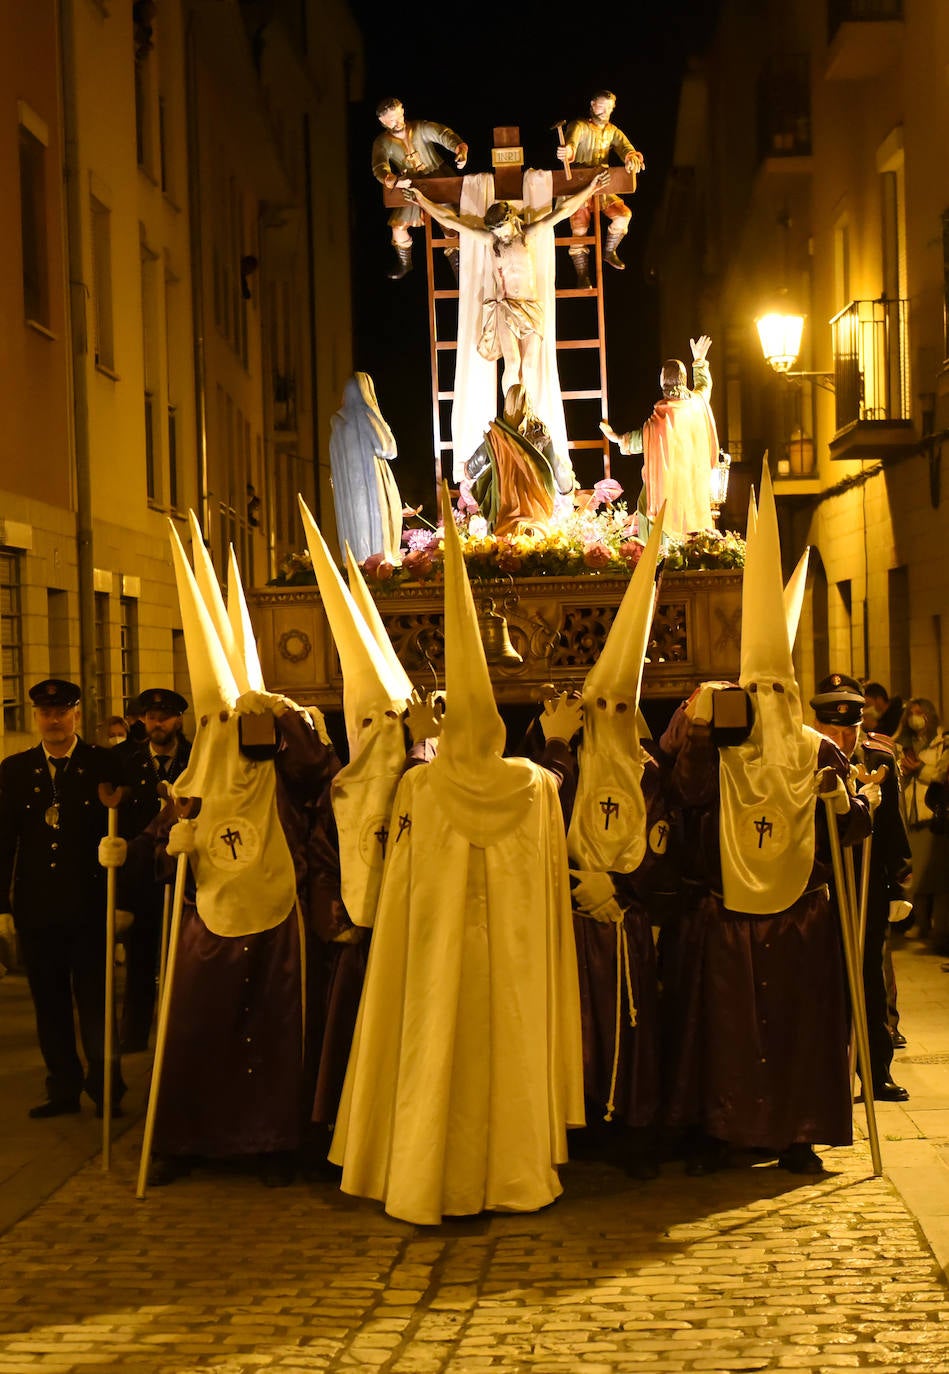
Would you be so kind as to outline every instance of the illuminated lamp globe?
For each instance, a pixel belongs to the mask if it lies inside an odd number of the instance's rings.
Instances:
[[[789,373],[800,355],[804,319],[803,315],[786,312],[773,311],[759,317],[755,321],[765,359],[771,368],[778,373]]]

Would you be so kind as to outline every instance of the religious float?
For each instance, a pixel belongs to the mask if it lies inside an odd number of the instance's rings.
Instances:
[[[688,391],[684,367],[637,436],[617,436],[606,423],[594,437],[564,416],[572,402],[594,402],[601,416],[608,415],[603,262],[616,266],[614,238],[601,238],[600,213],[567,223],[565,215],[595,192],[603,213],[625,209],[618,197],[634,193],[640,156],[628,145],[624,167],[564,165],[554,172],[524,172],[518,128],[497,128],[491,173],[456,177],[443,167],[422,175],[406,157],[416,128],[380,119],[389,132],[386,161],[374,173],[393,172],[382,198],[392,212],[414,199],[425,234],[436,498],[441,479],[450,478],[458,502],[460,531],[497,701],[504,706],[536,702],[550,689],[577,690],[598,658],[649,528],[619,501],[623,491],[610,475],[610,440],[639,453],[649,424],[659,425],[663,490],[652,492],[654,510],[667,501],[666,529],[680,536],[667,542],[643,684],[643,698],[675,703],[702,681],[738,676],[744,542],[715,528],[727,487],[729,456],[720,454],[710,409],[697,393],[711,386],[704,358],[711,340],[692,341],[697,392]],[[330,447],[337,531],[356,553],[400,661],[422,693],[444,685],[443,606],[439,536],[433,528],[401,531],[401,500],[388,468],[398,450],[366,373],[355,373],[333,423]],[[276,583],[249,595],[265,679],[273,690],[328,711],[340,708],[343,677],[307,556],[291,556]],[[513,306],[531,306],[537,349],[524,347],[532,323],[512,350],[485,347],[485,326],[515,279]],[[659,411],[672,406],[701,411],[699,443]],[[564,296],[588,302],[590,319],[573,330],[556,308]],[[592,372],[581,384],[563,383],[561,364],[592,362]],[[451,288],[437,285],[439,249],[449,253],[457,280]],[[513,228],[488,229],[492,210],[518,208]],[[454,363],[451,379],[440,376],[443,359]],[[443,129],[440,136],[452,150],[458,137]],[[559,280],[566,263],[565,248],[576,271]],[[499,393],[498,360],[506,365]],[[683,496],[690,483],[701,499]],[[450,401],[450,427],[441,404]]]

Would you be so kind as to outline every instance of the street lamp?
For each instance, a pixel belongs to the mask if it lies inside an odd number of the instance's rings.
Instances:
[[[758,317],[755,322],[765,360],[776,373],[789,379],[811,379],[828,391],[835,391],[834,373],[826,372],[792,370],[800,354],[805,316],[789,310],[773,310]]]

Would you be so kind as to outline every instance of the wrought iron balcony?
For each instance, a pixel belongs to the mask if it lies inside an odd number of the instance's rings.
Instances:
[[[907,300],[880,299],[871,301],[853,301],[831,320],[833,342],[837,432],[829,447],[833,458],[881,457],[913,446],[908,373]]]

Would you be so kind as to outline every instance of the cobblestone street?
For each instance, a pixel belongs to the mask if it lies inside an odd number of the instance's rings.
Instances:
[[[242,1173],[199,1171],[138,1203],[133,1196],[141,1127],[136,1123],[116,1144],[111,1175],[93,1158],[0,1239],[0,1374],[108,1370],[131,1374],[378,1369],[397,1374],[471,1370],[585,1371],[798,1370],[944,1371],[949,1368],[949,1305],[943,1273],[916,1219],[890,1178],[872,1179],[866,1143],[828,1153],[825,1178],[800,1180],[764,1162],[693,1180],[674,1162],[655,1183],[634,1182],[616,1168],[579,1162],[564,1169],[565,1197],[542,1214],[483,1217],[422,1230],[391,1220],[374,1204],[346,1198],[330,1182],[270,1191]],[[904,1152],[926,1143],[900,1107],[882,1106],[880,1124],[885,1153],[934,1198],[945,1188],[944,1165]],[[916,1044],[925,1031],[922,1010],[904,1013],[907,1033]],[[946,1068],[922,1054],[918,1082]],[[948,980],[930,960],[925,970],[937,993]],[[921,1103],[906,1060],[905,1080]]]

